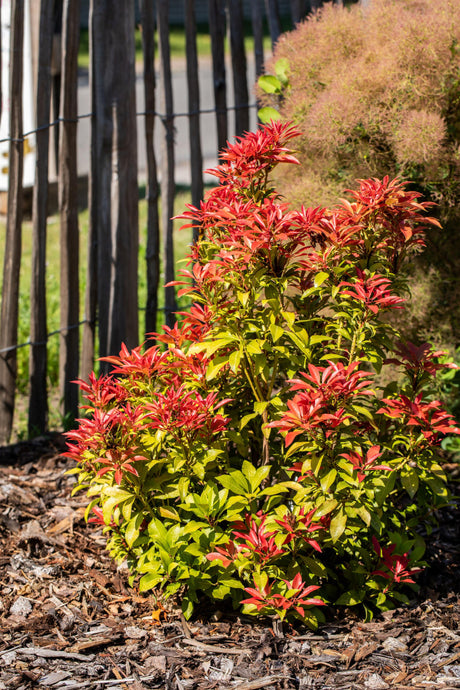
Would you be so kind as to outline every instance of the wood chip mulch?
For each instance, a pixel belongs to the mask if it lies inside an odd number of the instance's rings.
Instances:
[[[74,478],[64,474],[69,464],[60,456],[64,446],[62,437],[54,435],[0,450],[0,690],[27,690],[31,688],[78,690],[141,690],[151,688],[174,690],[258,690],[278,690],[295,688],[377,690],[388,688],[460,688],[460,587],[459,546],[460,522],[453,506],[442,514],[440,525],[430,537],[429,567],[421,579],[421,592],[411,605],[385,614],[366,624],[349,611],[330,621],[316,634],[304,628],[274,627],[269,619],[261,623],[235,614],[203,612],[187,624],[174,609],[162,610],[150,595],[141,595],[127,586],[126,571],[118,570],[105,552],[102,533],[84,524],[85,496],[69,497]]]

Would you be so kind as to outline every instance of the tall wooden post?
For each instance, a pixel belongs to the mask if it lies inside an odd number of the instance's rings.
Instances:
[[[109,314],[109,352],[118,353],[123,342],[130,348],[136,347],[139,343],[138,300],[138,196],[137,173],[137,139],[135,85],[134,0],[112,0],[111,4],[115,19],[111,21],[114,77],[112,85],[112,99],[113,135],[111,201],[112,207],[112,267]]]
[[[201,142],[200,113],[200,98],[198,72],[198,62],[196,38],[195,0],[185,0],[185,19],[186,41],[187,74],[188,94],[189,122],[190,155],[191,165],[191,190],[192,204],[197,208],[203,197],[203,162]],[[198,230],[194,229],[194,242],[197,238]]]
[[[154,144],[155,106],[156,101],[155,94],[156,85],[154,57],[155,35],[155,13],[154,0],[142,0],[141,8],[142,39],[144,63],[143,71],[145,108],[144,124],[146,143],[147,175],[146,195],[147,203],[147,233],[146,256],[147,296],[145,315],[145,336],[157,330],[158,294],[160,272],[160,236],[158,203],[159,199],[159,185],[157,175],[157,168]]]
[[[59,138],[59,177],[58,181],[60,220],[60,256],[61,260],[60,279],[60,304],[61,308],[60,325],[60,349],[59,382],[62,414],[69,419],[76,418],[78,410],[78,387],[72,382],[78,377],[79,371],[79,274],[78,186],[77,177],[77,67],[79,36],[79,0],[64,0],[63,12],[61,106],[61,122]]]
[[[10,132],[7,215],[1,310],[0,347],[0,443],[9,442],[13,422],[17,365],[16,349],[18,330],[19,279],[21,256],[21,248],[23,189],[23,125],[22,102],[23,67],[24,0],[12,0],[11,7],[10,60],[9,83],[10,117]]]
[[[235,134],[240,135],[249,130],[249,109],[248,105],[249,99],[247,81],[247,69],[244,39],[244,33],[243,14],[241,0],[229,0],[229,12],[230,34],[235,108]]]
[[[94,321],[97,307],[99,331],[99,356],[117,353],[123,341],[131,348],[139,343],[137,288],[138,240],[137,141],[135,94],[134,0],[92,0],[90,6],[90,75],[92,106],[90,200],[90,235],[88,277],[88,290],[86,298],[88,327],[88,353],[85,357],[85,371],[87,373],[92,334],[89,327]],[[100,368],[104,371],[110,367],[103,364]]]
[[[89,187],[89,221],[87,282],[85,304],[85,323],[83,333],[82,375],[86,377],[91,372],[94,350],[94,334],[96,314],[98,319],[99,357],[109,355],[109,314],[112,254],[111,239],[111,210],[112,116],[110,100],[110,91],[113,78],[113,66],[108,47],[108,40],[110,36],[108,20],[110,8],[105,0],[91,0],[89,14],[90,63],[91,121],[91,149]],[[102,364],[101,370],[109,369],[107,365]]]
[[[169,38],[169,0],[157,0],[157,23],[159,36],[160,56],[160,107],[163,114],[162,121],[164,129],[164,135],[162,139],[161,186],[164,270],[166,284],[174,280],[174,263],[173,224],[172,217],[174,213],[175,180],[174,175],[174,126],[173,101]],[[168,326],[173,326],[175,321],[174,313],[177,309],[174,286],[165,287],[165,321]]]
[[[214,96],[216,112],[217,136],[217,140],[218,151],[225,147],[228,139],[227,118],[226,81],[225,58],[225,41],[226,25],[224,0],[208,0],[209,20],[211,39],[214,91]]]
[[[252,0],[251,5],[251,18],[254,41],[254,53],[256,77],[258,77],[264,72],[264,59],[263,36],[263,9],[262,0]]]
[[[306,4],[305,0],[290,0],[292,21],[293,25],[295,25],[301,21],[306,15]]]
[[[30,337],[32,344],[30,349],[29,366],[30,395],[29,402],[28,427],[29,437],[37,432],[42,433],[46,430],[48,418],[47,379],[47,318],[46,295],[46,240],[48,185],[49,131],[51,91],[51,72],[50,68],[53,32],[53,0],[40,0],[38,55],[36,79],[36,96],[35,101],[37,130],[36,135],[36,162],[32,214],[32,243],[31,310],[31,326]]]
[[[281,33],[281,25],[277,0],[265,0],[267,14],[270,34],[272,45],[274,47]]]
[[[90,3],[88,19],[89,35],[89,54],[90,62],[89,77],[91,100],[91,112],[90,167],[88,185],[88,208],[89,214],[87,248],[87,262],[84,319],[82,336],[81,378],[87,380],[94,366],[98,291],[98,213],[99,209],[98,200],[99,196],[98,191],[97,172],[102,165],[100,141],[97,135],[98,129],[97,125],[98,121],[96,113],[98,106],[95,96],[95,82],[94,77],[95,49],[97,52],[97,39],[95,47],[94,34],[94,25],[97,21],[94,16],[94,2]],[[107,324],[107,314],[106,312],[105,324]]]

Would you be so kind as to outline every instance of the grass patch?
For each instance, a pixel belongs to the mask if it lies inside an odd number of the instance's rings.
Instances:
[[[171,26],[169,33],[171,58],[185,58],[186,52],[185,48],[186,40],[184,27],[178,26]],[[207,24],[199,24],[197,27],[197,49],[198,57],[211,57],[211,38],[209,32],[209,28]],[[80,34],[80,40],[78,60],[78,64],[81,69],[89,69],[89,36],[88,29],[81,29]],[[247,21],[244,24],[245,43],[246,55],[253,54],[254,50],[254,39],[252,33],[251,23]],[[143,60],[142,43],[142,34],[140,28],[136,26],[135,33],[135,49],[136,63],[141,64]],[[266,22],[264,22],[264,51],[267,55],[271,50],[271,42],[268,29]],[[156,39],[155,44],[155,58],[158,59],[158,43]],[[230,50],[227,39],[225,43],[227,53]],[[282,29],[286,30],[293,27],[287,25]]]

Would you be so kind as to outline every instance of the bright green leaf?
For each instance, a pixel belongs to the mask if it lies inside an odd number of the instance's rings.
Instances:
[[[193,613],[194,608],[194,604],[190,599],[186,598],[184,598],[181,605],[183,615],[186,620],[189,620]]]
[[[262,350],[261,345],[259,340],[251,340],[247,345],[246,349],[249,354],[261,354]]]
[[[266,410],[268,405],[269,405],[269,401],[259,401],[254,403],[254,408],[255,412],[259,415],[262,415],[265,411]]]
[[[333,542],[337,541],[343,533],[345,529],[347,521],[347,515],[340,510],[331,520],[330,527],[330,532]]]
[[[315,275],[314,282],[315,287],[319,287],[320,286],[329,278],[329,274],[325,272],[320,272]]]
[[[235,350],[235,351],[231,353],[228,359],[228,362],[233,373],[237,373],[238,369],[242,356],[243,353],[239,350]]]
[[[271,324],[269,329],[274,343],[278,341],[283,335],[284,333],[284,329],[280,326],[275,324]]]
[[[263,75],[259,77],[258,82],[259,87],[266,93],[273,94],[277,94],[281,93],[282,85],[279,79],[273,75]]]
[[[321,478],[320,483],[321,487],[324,492],[327,492],[335,480],[337,475],[337,471],[333,468],[323,477]]]
[[[337,507],[338,503],[336,499],[327,500],[320,505],[315,512],[315,520],[328,514]]]
[[[137,513],[133,518],[129,520],[125,529],[124,536],[128,546],[131,548],[136,540],[139,536],[140,532],[140,527],[144,519],[143,513]]]
[[[240,429],[242,429],[253,419],[259,415],[256,411],[255,413],[251,413],[241,418],[240,423]]]
[[[276,61],[275,66],[275,71],[276,75],[280,81],[283,86],[287,86],[289,82],[288,77],[290,71],[289,62],[286,58],[281,58]]]
[[[262,123],[267,124],[271,121],[277,121],[281,119],[281,114],[276,110],[272,107],[267,106],[258,110],[258,117]]]
[[[147,573],[140,578],[139,585],[139,592],[145,592],[152,589],[156,586],[163,580],[163,576],[156,573]]]
[[[360,506],[356,511],[359,516],[364,522],[367,526],[370,526],[371,522],[371,515],[365,506]]]
[[[419,484],[419,479],[416,470],[413,468],[407,467],[401,475],[401,482],[404,488],[412,499],[417,492]]]
[[[262,490],[260,496],[266,495],[271,496],[277,495],[279,493],[284,493],[288,491],[290,487],[287,486],[288,482],[284,483],[278,483]]]
[[[228,362],[227,358],[222,359],[224,360],[218,361],[222,358],[219,358],[219,360],[214,360],[210,362],[207,369],[206,376],[206,381],[210,381],[215,378],[218,373],[226,366],[227,366]]]
[[[290,328],[292,328],[294,324],[296,319],[296,315],[295,312],[286,311],[282,311],[281,313],[283,317],[284,317]]]

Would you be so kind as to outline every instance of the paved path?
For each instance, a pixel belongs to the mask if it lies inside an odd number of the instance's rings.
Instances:
[[[175,118],[176,136],[175,140],[176,174],[176,182],[182,184],[190,184],[190,163],[188,125],[188,117],[179,115]],[[216,165],[217,136],[216,132],[215,113],[203,113],[201,120],[201,133],[204,168]],[[173,85],[174,113],[187,113],[188,103],[185,60],[173,60]],[[214,109],[214,99],[211,60],[206,58],[201,60],[199,76],[201,110]],[[86,118],[79,121],[78,136],[78,165],[79,175],[85,175],[89,172],[90,150],[90,119]],[[81,116],[90,112],[90,95],[88,78],[85,74],[79,77],[78,100],[78,111]],[[138,166],[140,179],[145,179],[146,163],[143,116],[138,116]],[[139,73],[136,79],[136,109],[138,113],[143,112],[144,108],[143,81]],[[253,87],[255,80],[254,61],[248,57],[248,86],[251,104],[255,102]],[[158,118],[155,124],[155,139],[158,164],[159,162],[162,124]],[[227,98],[229,107],[233,102],[232,74],[229,64],[227,70]],[[234,111],[229,112],[229,137],[234,135]],[[256,125],[256,109],[252,107],[250,125],[253,129]]]

